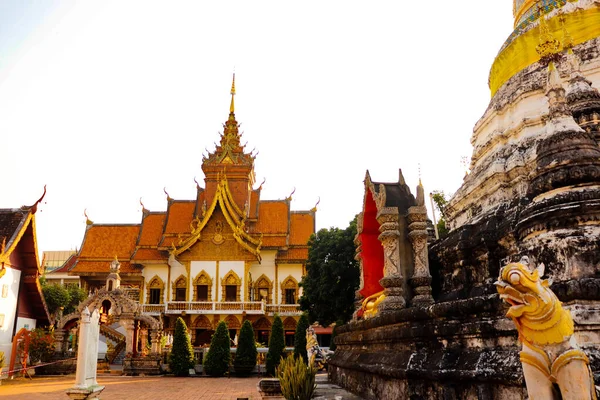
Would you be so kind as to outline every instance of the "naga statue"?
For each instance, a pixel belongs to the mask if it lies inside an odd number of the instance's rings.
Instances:
[[[510,305],[506,316],[512,319],[518,331],[522,349],[520,356],[526,385],[530,400],[597,400],[596,393],[588,357],[578,346],[574,335],[574,323],[569,310],[564,307],[549,287],[552,282],[542,278],[545,268],[543,264],[532,270],[528,267],[526,257],[519,263],[510,263],[500,270],[499,280],[495,283],[501,299]]]
[[[378,306],[386,297],[383,290],[374,294],[369,296],[362,301],[361,308],[358,315],[363,318],[366,319],[374,317],[378,314]]]

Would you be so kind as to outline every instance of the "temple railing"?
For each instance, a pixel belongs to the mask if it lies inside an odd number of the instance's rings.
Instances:
[[[141,304],[141,311],[143,314],[156,315],[160,315],[160,314],[165,312],[165,309],[166,305],[164,304]]]
[[[281,316],[297,316],[302,314],[299,304],[271,304],[266,306],[266,311],[268,315],[272,315],[277,314]]]
[[[247,314],[265,314],[264,303],[260,302],[167,302],[165,312],[167,314],[178,314],[184,311],[190,314],[213,314],[217,313],[238,314],[246,313]]]
[[[160,315],[161,313],[170,314],[178,314],[185,312],[188,314],[243,314],[241,313],[260,315],[271,315],[278,314],[281,316],[296,316],[301,315],[299,304],[266,304],[262,302],[210,302],[195,301],[190,302],[182,301],[174,301],[163,304],[141,304],[141,312],[145,314],[154,315]]]

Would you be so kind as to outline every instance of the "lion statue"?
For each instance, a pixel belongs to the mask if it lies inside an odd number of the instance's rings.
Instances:
[[[510,263],[501,269],[496,285],[501,299],[510,305],[507,316],[512,319],[518,331],[522,347],[520,358],[530,400],[550,400],[554,399],[573,400],[597,400],[593,379],[587,355],[578,347],[574,334],[574,323],[569,310],[564,307],[549,287],[552,282],[542,279],[545,268],[543,264],[532,270],[528,266],[528,261],[525,257],[520,263]]]

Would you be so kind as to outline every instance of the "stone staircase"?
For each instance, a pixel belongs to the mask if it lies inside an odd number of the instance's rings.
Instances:
[[[119,332],[107,325],[100,325],[100,330],[101,334],[107,338],[115,343],[113,350],[107,353],[107,359],[109,364],[121,364],[124,357],[124,352],[126,343],[125,336]]]

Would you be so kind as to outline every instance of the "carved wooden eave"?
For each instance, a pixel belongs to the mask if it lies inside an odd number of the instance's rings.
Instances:
[[[228,224],[232,230],[234,239],[245,249],[255,256],[260,263],[261,259],[260,251],[262,244],[261,238],[255,238],[246,232],[245,226],[247,214],[238,207],[234,200],[228,185],[227,177],[225,177],[220,181],[211,205],[198,223],[195,229],[192,230],[191,235],[178,246],[173,248],[170,253],[176,257],[191,248],[201,237],[201,233],[211,218],[217,206],[219,206]]]

